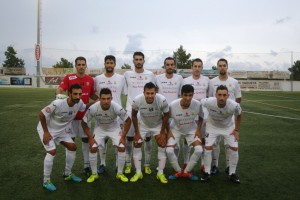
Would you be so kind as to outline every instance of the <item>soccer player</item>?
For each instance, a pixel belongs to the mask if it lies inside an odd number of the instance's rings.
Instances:
[[[209,78],[203,75],[201,75],[201,71],[203,70],[203,61],[199,58],[197,58],[192,61],[192,65],[191,67],[192,71],[192,75],[184,79],[182,84],[189,84],[193,86],[194,88],[194,94],[193,98],[199,101],[203,99],[208,97],[209,79]],[[185,168],[189,159],[189,155],[190,149],[187,145],[185,140],[184,145],[184,167],[182,168]],[[204,115],[204,122],[203,120],[204,125],[202,127],[201,133],[204,134],[205,130],[205,124],[207,117],[207,113],[206,109],[203,109]],[[199,119],[197,115],[196,120]],[[202,138],[204,138],[204,135],[202,135]]]
[[[237,80],[229,76],[228,75],[228,63],[226,59],[222,58],[218,60],[217,65],[219,73],[220,74],[216,77],[210,80],[209,91],[209,96],[211,97],[215,95],[216,93],[216,88],[221,85],[223,85],[227,86],[228,91],[229,95],[229,98],[237,102],[237,103],[241,103],[241,92],[240,87]],[[220,152],[220,145],[221,137],[222,136],[218,137],[214,146],[212,156],[213,154],[211,173],[215,174],[219,172],[218,165],[219,156]],[[226,143],[225,145],[226,163],[226,167],[225,172],[228,173],[229,171],[229,151],[228,146]]]
[[[126,90],[127,96],[126,109],[130,117],[131,114],[133,99],[138,95],[143,93],[143,89],[145,84],[149,82],[156,83],[156,79],[154,74],[150,71],[143,68],[145,61],[143,52],[135,52],[133,55],[133,62],[135,66],[134,70],[125,72],[124,75],[126,83]],[[131,174],[131,163],[132,149],[134,133],[134,128],[133,123],[127,135],[126,150],[126,161],[125,174]],[[150,163],[152,146],[151,137],[146,137],[144,146],[145,158],[145,174],[151,174]]]
[[[147,135],[153,135],[158,145],[158,165],[157,179],[162,183],[167,183],[168,181],[163,173],[164,168],[166,163],[166,154],[165,150],[166,140],[166,128],[168,124],[169,114],[169,109],[168,104],[166,98],[159,94],[156,94],[156,85],[151,82],[145,84],[143,94],[138,95],[133,101],[132,110],[132,121],[135,129],[133,157],[136,170],[135,174],[130,180],[131,182],[135,182],[143,178],[141,167],[142,154],[141,147]],[[137,117],[138,113],[140,114],[140,118]]]
[[[157,81],[158,93],[163,95],[167,100],[167,101],[169,105],[172,101],[177,100],[180,96],[180,92],[182,84],[183,79],[181,75],[178,75],[174,73],[176,68],[176,64],[174,58],[170,57],[166,57],[164,61],[164,65],[165,73],[156,76]],[[184,160],[188,160],[190,148],[184,143]],[[178,158],[180,148],[180,144],[178,143],[175,147],[175,153]]]
[[[78,177],[71,173],[71,170],[75,160],[76,150],[76,146],[74,142],[68,132],[70,123],[74,119],[77,112],[85,110],[86,106],[80,99],[82,94],[82,90],[80,85],[75,84],[70,87],[69,92],[69,97],[65,99],[58,99],[54,101],[40,111],[39,116],[40,120],[38,124],[37,129],[39,136],[47,153],[44,160],[44,176],[43,187],[51,191],[56,190],[56,187],[51,183],[50,176],[52,171],[53,163],[54,158],[56,154],[56,144],[62,144],[66,149],[68,153],[66,157],[66,165],[64,173],[64,180],[70,180],[76,182],[80,182],[81,178]]]
[[[69,90],[70,86],[76,83],[82,87],[82,94],[81,98],[84,103],[87,104],[89,103],[89,99],[97,100],[98,96],[95,94],[94,85],[94,79],[85,73],[87,66],[85,57],[77,57],[75,60],[76,73],[66,75],[63,80],[60,84],[56,91],[57,97],[58,99],[65,91]],[[88,177],[90,175],[91,171],[89,164],[89,148],[88,139],[83,130],[81,125],[81,121],[85,113],[85,111],[81,112],[78,112],[75,118],[72,122],[71,135],[74,140],[76,136],[82,138],[82,149],[84,161],[84,171]],[[66,155],[70,152],[66,151]]]
[[[229,146],[229,177],[231,182],[237,183],[241,183],[236,173],[236,169],[238,161],[238,149],[239,131],[242,115],[242,110],[239,103],[229,99],[229,95],[227,87],[223,85],[217,86],[215,97],[210,97],[203,103],[203,107],[207,108],[208,112],[208,119],[206,124],[205,143],[204,161],[205,169],[205,173],[201,180],[202,181],[207,182],[210,178],[213,146],[218,136],[223,136],[225,141]],[[235,121],[231,120],[235,116]]]
[[[166,57],[164,61],[164,65],[165,73],[156,76],[157,81],[158,93],[164,96],[167,100],[168,104],[177,99],[180,95],[181,84],[183,79],[182,76],[174,73],[176,66],[174,58],[170,57]]]
[[[112,94],[113,101],[117,103],[122,106],[121,98],[121,94],[125,94],[125,80],[124,76],[118,74],[114,72],[114,71],[116,64],[116,60],[115,56],[111,55],[107,55],[104,59],[105,72],[102,74],[95,77],[94,82],[95,80],[95,85],[96,93],[99,94],[102,88],[108,88],[111,90]],[[99,146],[99,152],[101,163],[98,167],[98,174],[100,174],[104,173],[106,165],[106,158],[107,146],[105,145],[103,146]],[[115,147],[115,155],[117,156],[118,154],[118,150],[116,146]],[[123,125],[123,121],[122,121],[118,118],[121,128]],[[106,144],[108,140],[106,140],[105,144]],[[116,156],[116,162],[118,159]],[[115,166],[118,166],[117,162]]]
[[[88,184],[89,183],[93,182],[100,177],[97,175],[97,149],[104,150],[105,142],[106,138],[110,138],[112,141],[114,146],[116,146],[118,150],[118,165],[117,174],[116,178],[121,180],[123,182],[128,182],[128,178],[123,174],[123,170],[125,163],[125,151],[126,135],[129,129],[131,124],[131,120],[124,109],[119,104],[112,101],[112,93],[110,89],[106,88],[101,88],[100,93],[99,102],[97,102],[90,107],[84,118],[82,122],[82,126],[84,131],[89,138],[90,150],[89,159],[92,171],[92,175],[87,179]],[[91,133],[88,125],[94,117],[95,121],[94,134]],[[124,131],[121,130],[117,117],[120,117],[124,122]]]
[[[188,84],[182,86],[181,93],[181,98],[172,102],[170,105],[170,116],[173,120],[171,122],[167,137],[168,141],[166,150],[169,161],[171,165],[175,171],[174,175],[170,175],[168,179],[176,179],[182,177],[190,178],[192,180],[198,180],[198,177],[191,174],[193,168],[197,163],[203,151],[201,139],[200,127],[201,127],[202,120],[198,120],[199,124],[196,124],[195,119],[196,116],[202,116],[202,110],[201,103],[193,98],[194,90],[193,86]],[[179,143],[182,135],[186,140],[188,145],[192,145],[194,148],[194,152],[191,157],[186,167],[183,172],[179,165],[177,156],[175,155],[174,148],[177,143]]]

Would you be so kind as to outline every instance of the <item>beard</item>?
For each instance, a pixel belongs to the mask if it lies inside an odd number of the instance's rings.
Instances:
[[[108,73],[110,73],[114,72],[114,68],[110,67],[106,68],[105,67],[105,71]]]

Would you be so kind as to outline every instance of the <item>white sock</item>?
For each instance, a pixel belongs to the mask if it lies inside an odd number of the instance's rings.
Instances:
[[[229,148],[230,150],[229,145],[225,145],[225,149],[226,161],[226,167],[229,167],[229,163],[230,153]]]
[[[126,147],[125,151],[126,155],[126,166],[131,166],[131,161],[133,146],[133,141],[128,141],[127,139],[126,143]]]
[[[234,174],[232,173],[236,173],[236,169],[238,161],[238,151],[234,151],[229,148],[228,147],[229,151],[228,149],[230,155],[229,158],[229,175]]]
[[[178,159],[175,154],[174,149],[173,147],[167,147],[166,149],[166,153],[170,163],[173,168],[176,172],[180,172],[181,170],[181,169],[178,163]]]
[[[218,167],[218,164],[220,152],[220,144],[217,144],[212,151],[212,161],[211,166],[215,166]]]
[[[133,158],[136,170],[136,173],[142,173],[141,169],[141,165],[142,153],[141,148],[133,148]]]
[[[174,152],[177,158],[179,157],[180,149],[180,144],[176,144],[174,148]]]
[[[118,166],[118,173],[123,173],[123,171],[125,163],[126,155],[125,157],[125,152],[118,152],[117,154],[118,162],[117,160]]]
[[[82,150],[84,162],[84,168],[89,167],[89,143],[82,142]]]
[[[187,164],[188,163],[190,158],[189,159],[190,153],[190,146],[184,142],[183,149],[183,154],[184,164]]]
[[[107,145],[104,146],[104,148],[101,144],[99,147],[99,154],[101,165],[107,166],[106,165],[106,149]]]
[[[165,169],[166,161],[166,149],[164,148],[158,147],[158,174],[159,174],[163,173],[164,167]]]
[[[187,172],[191,172],[192,170],[199,160],[203,151],[202,146],[195,146],[194,149],[194,151],[186,168],[184,172],[186,173]]]
[[[114,150],[116,163],[116,167],[118,167],[118,147],[116,146],[114,146]],[[124,157],[125,155],[124,159],[125,159],[126,158],[125,153],[124,151]],[[125,160],[124,160],[124,164],[125,164]]]
[[[93,173],[97,173],[97,153],[91,153],[90,151],[89,156],[89,161],[92,172]]]
[[[144,145],[144,151],[145,159],[144,166],[150,166],[151,155],[152,147],[152,141],[150,138],[150,140],[145,142]]]
[[[205,172],[209,174],[210,174],[211,169],[212,155],[212,150],[206,150],[205,148],[204,155],[204,162]]]
[[[53,161],[55,156],[51,155],[52,154],[47,153],[44,159],[44,182],[48,181],[49,179],[50,181],[50,176],[52,171],[53,165]]]
[[[73,166],[76,156],[76,151],[71,151],[67,149],[66,150],[66,165],[64,175],[68,176],[71,172],[71,170]]]

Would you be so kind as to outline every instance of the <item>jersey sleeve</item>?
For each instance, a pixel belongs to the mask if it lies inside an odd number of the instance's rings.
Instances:
[[[139,109],[139,103],[137,102],[139,102],[138,98],[134,98],[132,105],[132,109],[136,110],[137,112]]]
[[[118,104],[114,104],[114,108],[116,113],[123,121],[127,119],[129,117],[125,109],[123,108]]]
[[[90,79],[91,83],[90,92],[90,96],[95,94],[96,93],[95,82],[94,84],[94,80],[91,76],[91,81]]]
[[[235,115],[239,115],[243,112],[242,111],[241,107],[239,103],[238,102],[235,108],[235,114],[234,112]]]
[[[86,103],[85,105],[82,100],[80,100],[79,104],[80,102],[79,111],[84,112],[86,109]]]
[[[46,119],[49,119],[51,115],[55,110],[57,106],[58,100],[56,100],[52,102],[47,106],[40,111],[44,114],[44,115]]]
[[[168,113],[169,111],[169,106],[166,99],[164,97],[162,104],[162,112],[164,113]]]
[[[241,91],[240,86],[237,80],[235,84],[235,89],[234,94],[236,98],[241,98],[242,94],[241,96]]]
[[[210,80],[209,82],[208,93],[208,97],[213,97],[214,95],[214,90],[213,81]]]

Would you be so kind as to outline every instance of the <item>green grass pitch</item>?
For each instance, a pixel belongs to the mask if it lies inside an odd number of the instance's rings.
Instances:
[[[225,162],[223,147],[220,158],[220,173],[212,177],[210,183],[204,183],[182,179],[169,181],[169,184],[162,184],[156,180],[155,171],[157,164],[156,145],[153,141],[153,150],[151,163],[152,175],[144,175],[144,179],[135,183],[123,183],[115,179],[114,154],[110,143],[107,162],[108,168],[105,174],[100,176],[99,180],[92,184],[88,184],[82,172],[83,164],[81,149],[81,143],[77,140],[78,150],[73,172],[85,179],[80,183],[65,182],[62,177],[65,163],[65,152],[63,147],[59,145],[55,159],[51,178],[58,190],[54,192],[47,191],[42,187],[43,171],[43,161],[45,152],[39,139],[36,129],[39,111],[54,99],[54,89],[0,88],[0,167],[0,199],[120,199],[124,200],[131,199],[179,199],[248,199],[298,199],[300,195],[300,143],[300,92],[243,92],[242,107],[244,112],[240,133],[238,174],[242,183],[238,185],[229,182],[224,170]],[[170,175],[173,171],[168,163],[165,170],[166,175]],[[200,175],[200,162],[193,171],[195,175]]]

